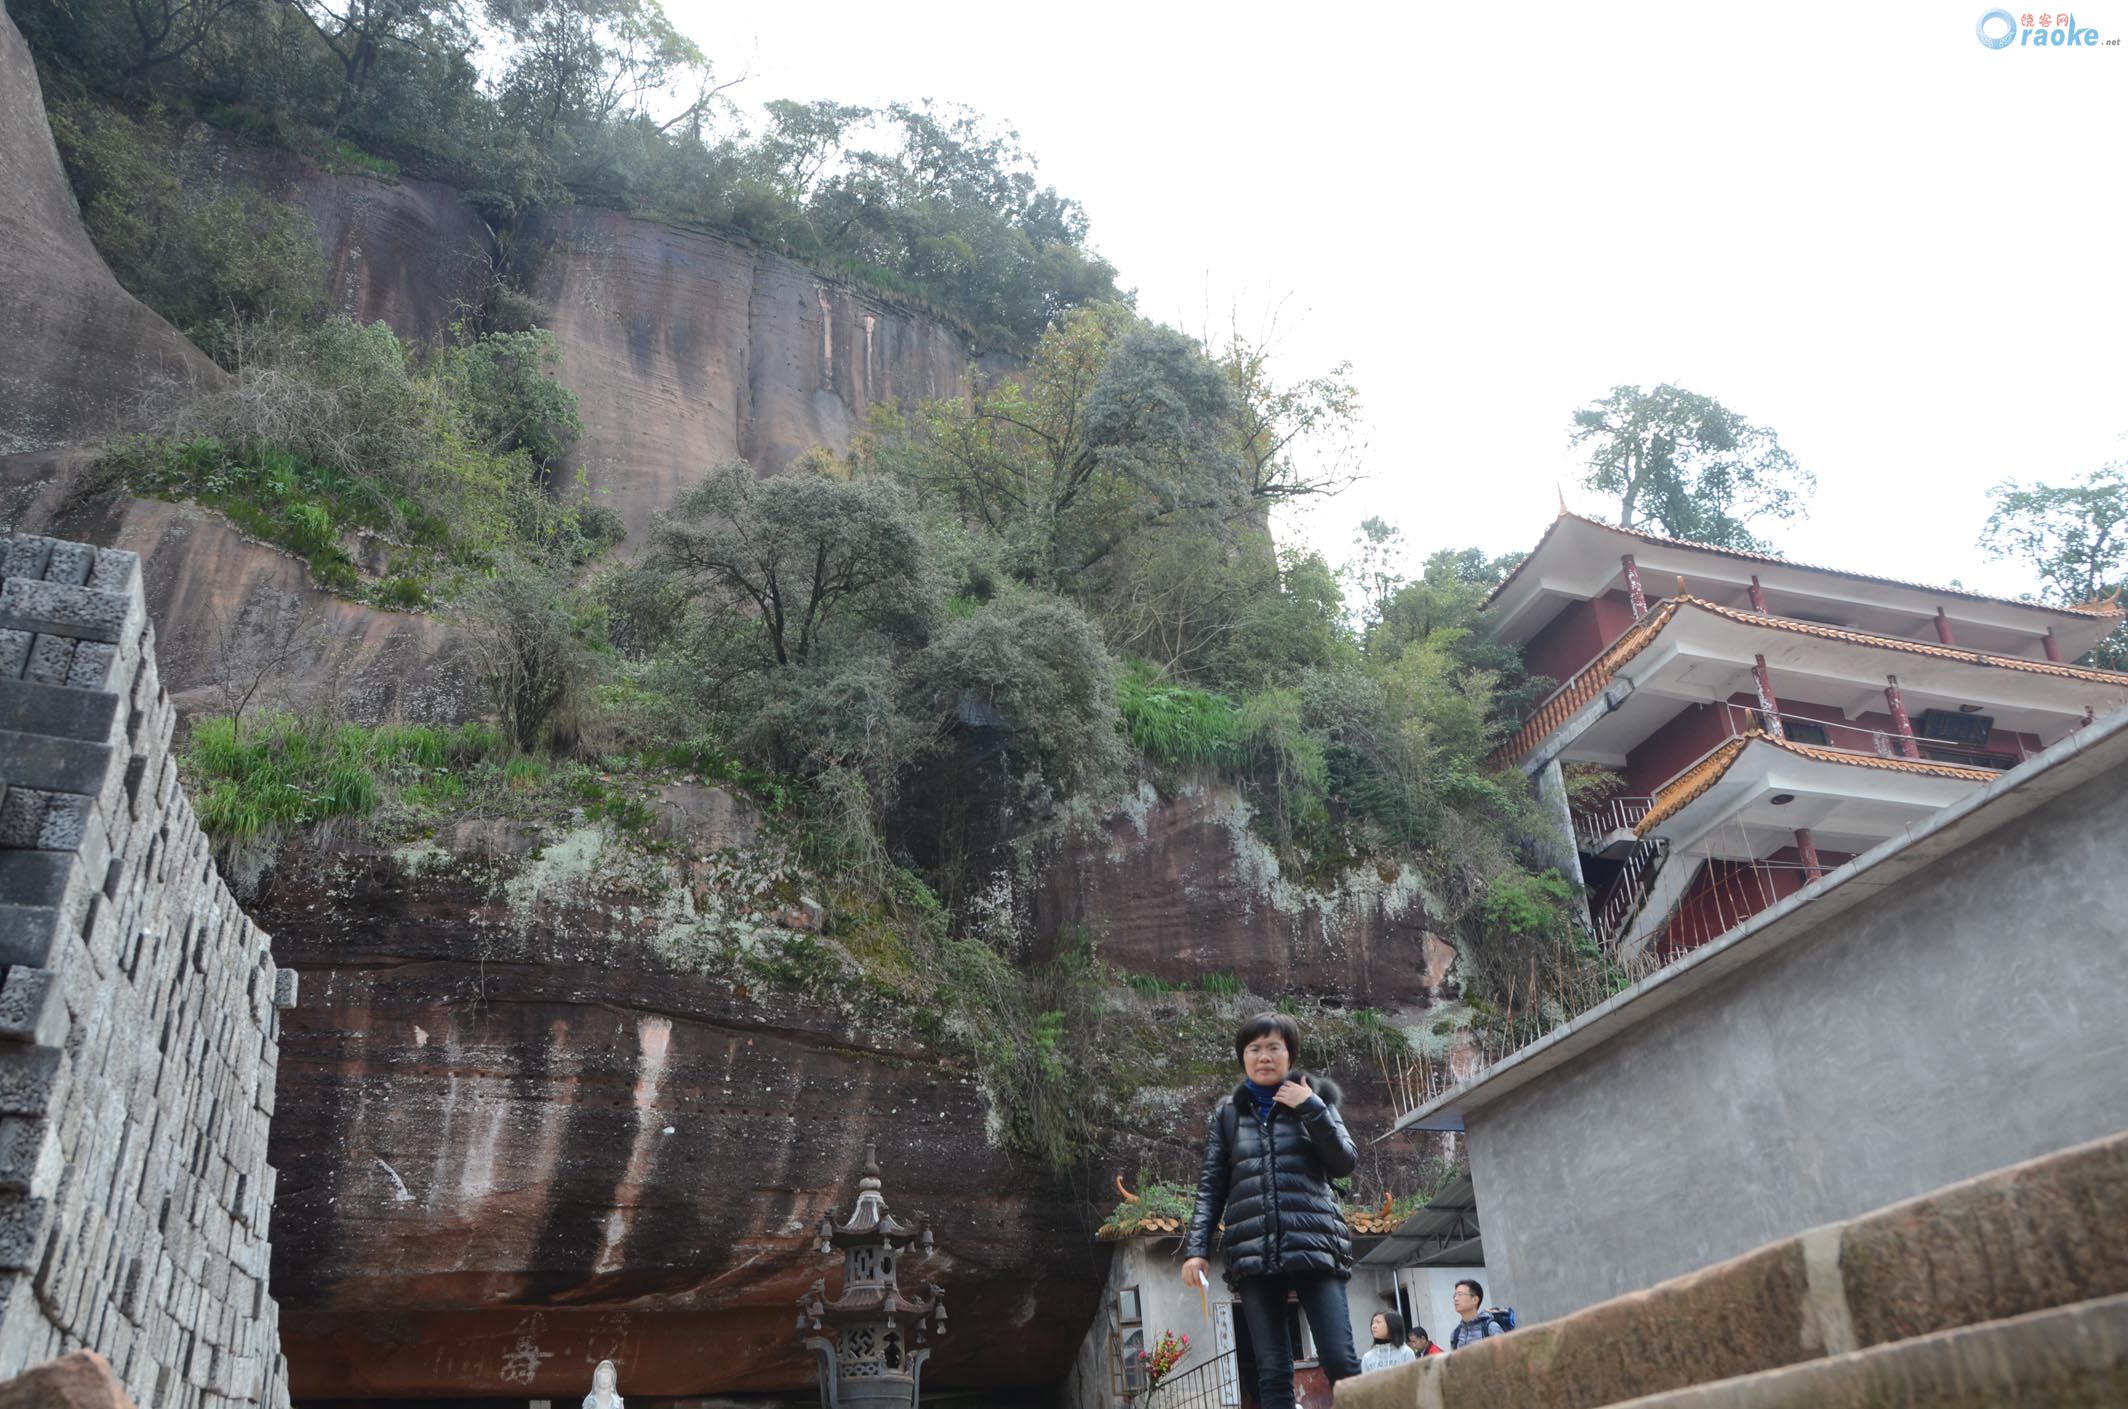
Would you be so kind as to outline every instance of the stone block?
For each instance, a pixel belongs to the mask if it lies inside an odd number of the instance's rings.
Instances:
[[[56,1049],[0,1043],[0,1114],[44,1116],[63,1085],[62,1069],[64,1054]]]
[[[1880,1406],[1924,1406],[1928,1409],[2116,1409],[2128,1401],[2128,1298],[2111,1298],[1891,1344],[1807,1365],[1633,1401],[1633,1409],[1876,1409]],[[1362,1402],[1340,1393],[1339,1409]]]
[[[0,630],[0,678],[19,678],[27,665],[33,637],[32,633],[14,630]]]
[[[5,678],[6,671],[0,669],[0,730],[102,741],[110,739],[120,698],[102,690],[87,690],[29,680]]]
[[[97,642],[83,642],[77,648],[65,683],[70,689],[104,692],[111,680],[119,649],[111,644]],[[114,705],[118,696],[112,694]]]
[[[50,634],[38,634],[34,638],[24,674],[28,680],[64,686],[71,672],[79,642],[70,637]]]
[[[42,850],[73,851],[82,847],[92,820],[92,797],[75,793],[54,793],[49,795],[35,844]]]
[[[62,1044],[67,1030],[67,1012],[59,999],[61,991],[58,975],[49,970],[15,966],[6,970],[4,979],[0,979],[0,1041],[25,1042],[56,1048]]]
[[[26,850],[0,849],[0,901],[31,909],[46,908],[57,911],[62,917],[79,913],[79,896],[76,884],[78,866],[76,857],[70,853]]]
[[[1466,1348],[1440,1359],[1441,1391],[1448,1404],[1543,1404],[1549,1409],[1589,1409],[1646,1394],[1801,1361],[1821,1352],[1807,1348],[1803,1328],[1811,1317],[1801,1244],[1790,1242],[1764,1248],[1653,1288]]]
[[[0,1385],[0,1409],[134,1409],[134,1405],[106,1357],[92,1350],[78,1350],[35,1367]]]
[[[273,1004],[276,1009],[286,1011],[294,1008],[298,1000],[299,977],[295,969],[277,968],[274,972],[274,983]]]
[[[58,1151],[46,1120],[33,1117],[0,1117],[0,1190],[50,1197],[57,1182]]]
[[[37,847],[45,813],[53,795],[47,791],[21,786],[8,786],[0,797],[0,848],[33,849]]]
[[[2026,1162],[1880,1211],[1847,1225],[1840,1240],[1840,1270],[1858,1341],[1868,1346],[2128,1291],[2128,1177],[2128,1134]]]
[[[42,579],[52,550],[57,540],[37,535],[21,534],[11,536],[0,545],[0,577]]]
[[[78,586],[86,584],[96,560],[96,551],[91,545],[68,541],[53,541],[42,578],[46,581]]]
[[[0,729],[0,760],[4,760],[5,783],[50,791],[69,792],[96,796],[102,792],[115,757],[111,745],[78,739],[60,738]]]
[[[101,548],[96,551],[95,562],[87,581],[88,586],[109,591],[130,594],[138,585],[140,561],[138,554],[129,550]]]
[[[29,1270],[35,1267],[53,1210],[52,1202],[48,1199],[17,1192],[0,1192],[0,1267],[9,1270]]]
[[[10,578],[0,588],[0,628],[117,644],[140,607],[133,594],[75,585]]]
[[[62,919],[60,910],[49,906],[30,906],[0,899],[0,964],[25,964],[35,967],[44,967],[50,954],[54,938],[59,935]]]

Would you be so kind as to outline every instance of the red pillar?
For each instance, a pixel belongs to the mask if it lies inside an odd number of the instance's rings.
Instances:
[[[2046,659],[2051,662],[2060,663],[2062,659],[2061,651],[2054,630],[2050,627],[2043,638],[2042,643]]]
[[[1823,870],[1812,834],[1808,828],[1797,828],[1794,835],[1804,870],[1806,883],[1814,882],[1822,878]]]
[[[1635,620],[1639,620],[1647,614],[1648,606],[1635,560],[1631,554],[1625,554],[1621,559],[1624,569],[1631,607]]]
[[[1761,614],[1768,614],[1768,609],[1763,591],[1758,576],[1753,574],[1750,581],[1750,599],[1754,610]]]
[[[1940,605],[1936,610],[1935,626],[1940,643],[1950,647],[1956,644],[1950,621]]]
[[[1763,725],[1767,733],[1775,739],[1786,740],[1785,729],[1779,715],[1778,703],[1774,695],[1767,664],[1763,655],[1756,655],[1755,659],[1754,676]]]
[[[1888,676],[1888,686],[1885,693],[1897,736],[1901,755],[1909,759],[1920,759],[1920,753],[1910,718],[1906,709],[1896,676]]]

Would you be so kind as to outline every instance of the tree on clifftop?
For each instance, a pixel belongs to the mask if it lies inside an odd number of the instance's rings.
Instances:
[[[996,538],[1010,574],[1026,583],[1081,595],[1133,545],[1165,532],[1223,540],[1284,501],[1328,491],[1342,479],[1294,453],[1297,442],[1349,421],[1355,404],[1339,373],[1291,388],[1272,382],[1248,353],[1217,362],[1192,338],[1138,318],[1119,304],[1073,309],[1043,333],[1024,376],[1004,379],[973,401],[927,402],[911,425],[889,412],[881,416],[874,452],[886,468],[922,490],[952,501],[965,521]]]
[[[1619,496],[1620,527],[1650,526],[1672,537],[1743,550],[1763,550],[1767,545],[1747,527],[1754,518],[1792,519],[1801,516],[1816,482],[1780,444],[1772,429],[1757,426],[1715,400],[1665,383],[1648,392],[1631,385],[1615,387],[1607,398],[1574,412],[1570,444],[1590,448],[1585,487]]]
[[[2128,581],[2128,461],[2113,461],[2096,469],[2080,483],[2059,486],[2006,481],[1992,488],[1993,509],[1981,536],[1980,543],[1993,557],[2017,559],[2037,572],[2047,599],[2072,606],[2105,598]],[[2106,669],[2119,669],[2128,664],[2128,627],[2095,647],[2089,659]]]

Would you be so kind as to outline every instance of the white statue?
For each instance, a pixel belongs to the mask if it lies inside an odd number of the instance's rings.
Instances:
[[[594,1371],[592,1391],[584,1397],[582,1409],[624,1409],[624,1399],[617,1391],[617,1371],[614,1361],[607,1359],[599,1362]]]

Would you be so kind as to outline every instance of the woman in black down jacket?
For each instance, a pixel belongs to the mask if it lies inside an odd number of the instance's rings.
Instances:
[[[1239,1294],[1257,1369],[1261,1409],[1293,1409],[1293,1357],[1284,1313],[1289,1293],[1295,1293],[1311,1328],[1322,1368],[1331,1383],[1360,1373],[1345,1297],[1352,1259],[1347,1223],[1328,1180],[1350,1174],[1357,1162],[1357,1151],[1337,1112],[1335,1086],[1295,1070],[1302,1044],[1297,1024],[1281,1013],[1265,1012],[1243,1024],[1234,1043],[1245,1080],[1209,1119],[1207,1149],[1185,1251],[1184,1282],[1197,1288],[1205,1277],[1213,1230],[1222,1221],[1228,1282]]]

